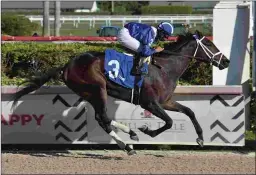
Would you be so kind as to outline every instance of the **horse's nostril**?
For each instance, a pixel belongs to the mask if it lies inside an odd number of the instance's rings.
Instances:
[[[219,70],[223,70],[225,67],[223,65],[219,65],[219,68],[218,66]]]
[[[230,63],[230,61],[228,59],[225,63],[226,67],[228,67]]]

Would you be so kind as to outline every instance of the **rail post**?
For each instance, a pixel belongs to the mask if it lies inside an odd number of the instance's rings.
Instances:
[[[50,23],[49,8],[49,2],[50,4],[49,0],[46,0],[42,3],[44,4],[44,8],[43,12],[44,10],[43,19],[43,36],[49,36],[50,34]]]
[[[249,84],[250,74],[250,55],[249,51],[250,47],[249,32],[250,11],[248,3],[244,3],[240,1],[221,1],[214,7],[213,14],[213,41],[216,45],[230,60],[230,65],[228,69],[223,70],[213,67],[213,85],[242,85],[243,89],[245,108],[245,114],[246,128],[250,127],[249,126],[250,103],[250,88]]]
[[[56,0],[55,3],[55,12],[54,27],[54,36],[60,36],[60,15],[61,13],[60,0]]]

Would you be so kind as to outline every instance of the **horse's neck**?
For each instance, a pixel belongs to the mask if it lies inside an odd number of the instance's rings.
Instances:
[[[160,57],[156,58],[158,63],[162,66],[164,67],[164,71],[171,77],[175,77],[179,78],[185,71],[188,67],[190,60],[191,59],[187,57],[190,56],[192,57],[194,53],[194,50],[192,49],[188,49],[184,48],[177,52],[177,55],[175,54],[163,57]]]

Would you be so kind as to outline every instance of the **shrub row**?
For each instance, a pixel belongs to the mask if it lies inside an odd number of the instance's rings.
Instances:
[[[2,61],[2,81],[3,85],[8,84],[14,84],[27,77],[30,77],[34,75],[34,70],[44,72],[50,68],[59,66],[63,65],[70,59],[78,55],[87,51],[103,51],[108,48],[113,48],[122,51],[122,47],[117,43],[106,44],[90,43],[71,43],[65,44],[43,43],[39,43],[32,42],[28,43],[6,43],[2,44],[1,63]],[[179,84],[206,85],[210,85],[212,80],[211,79],[211,66],[207,64],[201,64],[201,66],[198,66],[199,63],[191,62],[191,63],[188,69],[183,75],[180,80]],[[38,62],[39,67],[25,69],[23,65],[14,67],[12,63],[18,64],[22,62],[28,62],[33,60]],[[51,82],[54,83],[61,83],[59,82]]]
[[[141,12],[139,14],[145,15],[156,14],[212,14],[212,11],[200,10],[193,10],[191,6],[145,6],[141,8]],[[62,15],[131,15],[134,13],[131,11],[125,11],[117,9],[116,8],[114,13],[111,13],[111,11],[107,11],[89,12],[81,12],[79,13],[71,11],[65,11],[67,12],[62,11],[61,14]],[[15,11],[16,14],[25,15],[41,15],[44,13],[41,11]],[[53,12],[50,14],[54,14]],[[13,14],[13,11],[12,13],[9,14]]]
[[[145,6],[140,10],[142,10],[142,14],[191,14],[193,10],[194,9],[190,6]]]
[[[194,10],[193,9],[192,14],[203,14],[201,15],[206,14],[213,14],[213,11],[203,10]]]
[[[38,23],[32,22],[27,18],[24,16],[10,14],[6,13],[8,14],[3,13],[1,17],[1,28],[2,34],[5,34],[15,36],[31,36],[35,30],[36,31],[40,27]]]

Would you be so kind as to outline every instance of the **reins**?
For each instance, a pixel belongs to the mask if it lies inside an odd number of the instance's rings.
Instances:
[[[198,57],[187,55],[182,54],[175,52],[180,49],[184,46],[189,43],[189,40],[184,43],[179,47],[173,51],[163,50],[162,53],[170,54],[174,54],[180,56],[193,59],[197,59],[195,58],[201,59],[201,57]]]
[[[216,53],[212,53],[211,50],[206,47],[202,42],[202,41],[205,37],[205,36],[200,39],[199,39],[197,35],[193,35],[194,38],[196,39],[197,45],[196,49],[193,55],[194,56],[179,54],[181,53],[174,52],[177,50],[178,50],[184,46],[185,45],[189,43],[189,41],[188,41],[183,44],[177,49],[176,48],[175,51],[173,51],[164,50],[161,52],[168,54],[174,54],[184,57],[194,59],[205,60],[200,57],[196,57],[196,56],[199,46],[203,49],[204,53],[207,55],[210,60],[210,63],[216,62],[217,64],[217,66],[219,66],[221,61],[223,57],[223,55],[220,51]],[[215,60],[214,57],[218,55],[221,55],[219,60]],[[212,56],[209,55],[211,54]]]
[[[173,51],[163,50],[162,53],[171,54],[173,54],[184,57],[194,59],[198,58],[199,59],[203,59],[201,57],[197,57],[188,55],[181,54]]]

